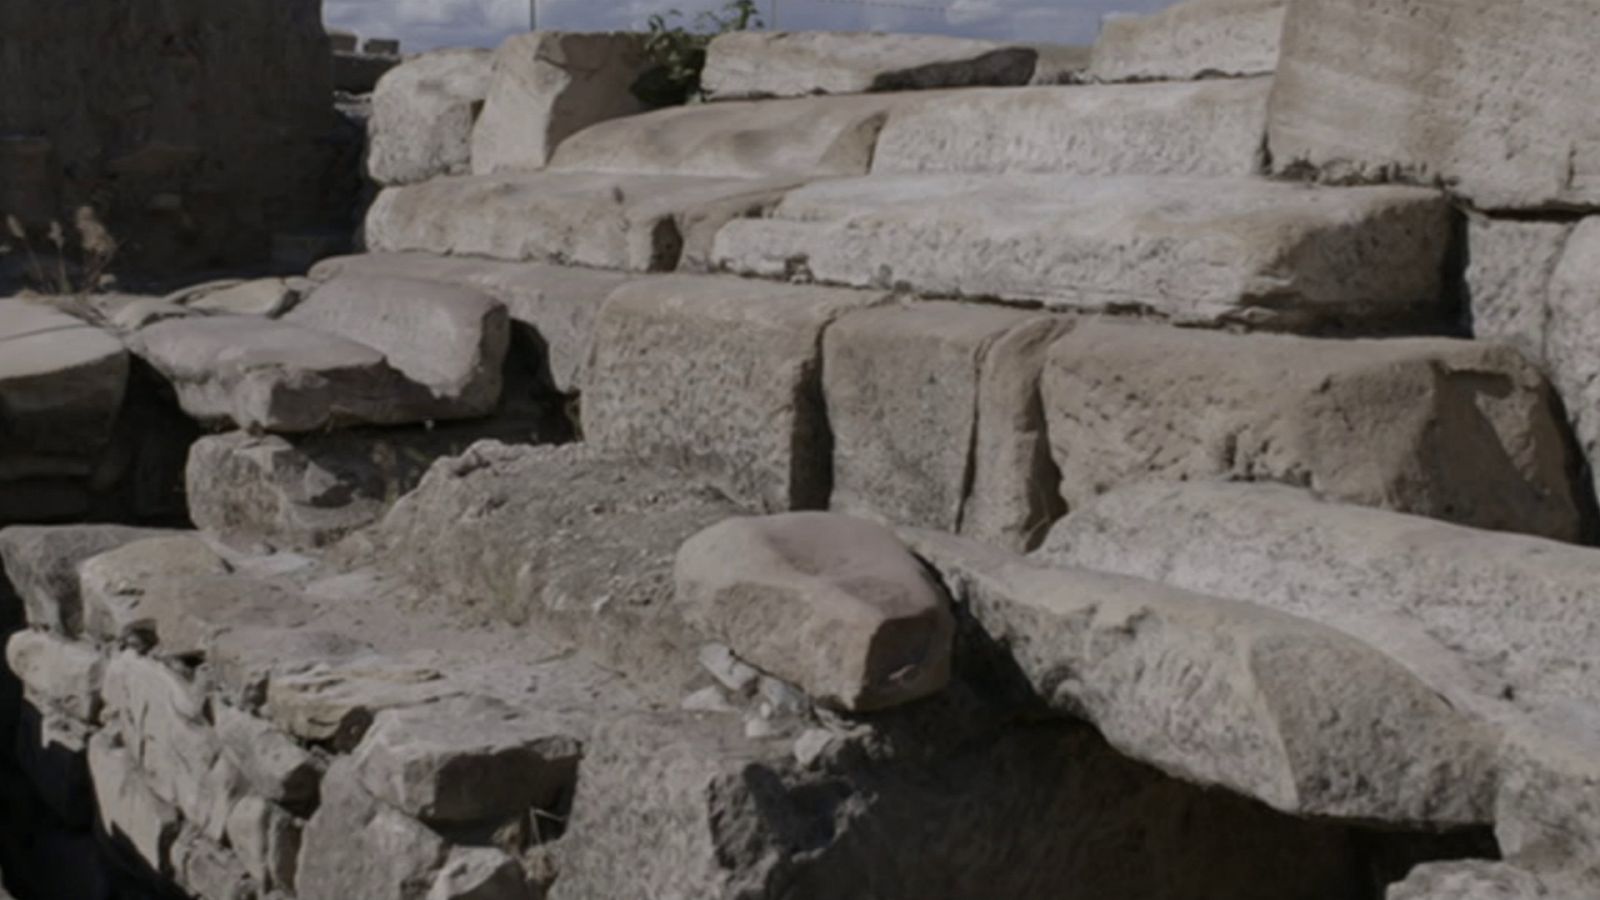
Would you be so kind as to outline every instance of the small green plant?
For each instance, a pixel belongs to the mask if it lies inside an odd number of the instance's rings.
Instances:
[[[757,0],[731,0],[719,11],[702,12],[687,26],[683,25],[684,14],[676,8],[648,19],[645,49],[656,65],[633,84],[632,91],[642,102],[656,107],[678,105],[702,99],[701,76],[706,60],[706,50],[712,38],[724,33],[765,28]]]

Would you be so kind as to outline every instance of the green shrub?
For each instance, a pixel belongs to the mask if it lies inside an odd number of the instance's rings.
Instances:
[[[720,34],[761,28],[765,26],[756,0],[731,0],[719,11],[707,11],[696,16],[688,28],[683,24],[684,14],[676,9],[649,17],[645,48],[656,64],[633,84],[631,92],[643,102],[654,107],[680,105],[702,99],[701,76],[706,60],[706,49],[711,39]]]

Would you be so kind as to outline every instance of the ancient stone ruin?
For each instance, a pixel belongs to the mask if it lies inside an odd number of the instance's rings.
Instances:
[[[356,252],[268,278],[189,277],[175,291],[26,291],[0,300],[0,626],[0,874],[17,900],[991,900],[1589,900],[1600,896],[1600,414],[1600,6],[1589,0],[1187,0],[1161,14],[1113,20],[1082,65],[1028,47],[905,35],[733,33],[710,44],[700,103],[651,110],[632,89],[656,63],[638,34],[527,33],[489,49],[409,56],[377,81],[364,157],[375,191]],[[0,128],[0,195],[25,235],[87,203],[170,264],[217,265],[313,218],[334,60],[313,1],[0,3],[0,85]],[[94,63],[40,64],[63,47],[61,33],[99,35]]]

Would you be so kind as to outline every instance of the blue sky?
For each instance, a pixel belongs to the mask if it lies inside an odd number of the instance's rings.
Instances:
[[[779,23],[784,29],[896,30],[1061,43],[1089,43],[1095,36],[1101,16],[1113,12],[1149,12],[1170,5],[1170,0],[889,0],[759,0],[769,19],[775,2]],[[365,37],[400,37],[409,51],[443,46],[494,46],[507,35],[528,28],[529,0],[325,0],[325,17],[331,26],[353,30]],[[639,28],[650,14],[676,7],[688,13],[720,6],[723,0],[540,0],[541,27],[574,30],[605,30]]]

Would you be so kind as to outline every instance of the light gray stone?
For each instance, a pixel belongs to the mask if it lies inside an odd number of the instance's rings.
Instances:
[[[295,877],[302,841],[303,823],[269,801],[248,795],[234,804],[227,820],[226,832],[229,845],[243,867],[263,890],[279,889],[292,894],[295,888]]]
[[[1600,26],[1600,7],[1582,0],[1335,0],[1290,4],[1269,118],[1269,144],[1275,170],[1343,181],[1402,179],[1442,184],[1480,209],[1557,210],[1600,207],[1600,123],[1586,113],[1600,97],[1600,70],[1589,64],[1590,37]]]
[[[528,900],[530,893],[523,870],[513,859],[500,850],[492,848],[454,848],[430,890],[426,900]]]
[[[944,597],[892,532],[863,520],[827,513],[793,513],[769,517],[729,519],[690,538],[679,551],[675,568],[677,600],[688,620],[752,665],[800,686],[809,696],[826,705],[861,712],[881,710],[918,700],[944,689],[950,678],[954,624]]]
[[[117,338],[79,319],[42,304],[21,300],[8,300],[0,305],[0,402],[0,490],[10,490],[6,482],[35,477],[83,477],[91,475],[101,452],[112,442],[113,429],[128,389],[129,357]]]
[[[1039,54],[1031,47],[932,35],[816,31],[806,32],[750,31],[728,32],[711,40],[701,83],[712,100],[855,93],[982,85],[1025,85],[1031,80]]]
[[[216,314],[251,315],[276,318],[294,307],[302,294],[290,278],[267,278],[203,286],[199,289],[190,288],[166,298],[188,308]]]
[[[472,132],[490,88],[492,52],[478,49],[443,49],[412,57],[380,78],[373,95],[366,166],[371,178],[383,185],[412,184],[443,175],[466,173],[470,168]]]
[[[299,813],[315,808],[324,768],[323,763],[286,734],[263,720],[222,703],[214,703],[212,707],[214,727],[219,743],[247,781],[253,794],[271,803]]]
[[[544,168],[562,141],[595,123],[641,113],[647,108],[630,90],[641,74],[654,65],[640,33],[591,33],[538,31],[510,36],[495,50],[486,101],[471,135],[471,172],[479,175],[500,171]]]
[[[535,809],[553,809],[562,795],[572,791],[582,744],[550,724],[502,703],[479,698],[459,698],[424,706],[380,712],[352,757],[357,776],[369,793],[427,823],[460,824],[500,822]]]
[[[387,709],[415,706],[459,694],[461,689],[435,668],[380,656],[368,656],[347,660],[338,660],[275,676],[268,683],[264,715],[274,726],[303,741],[326,742],[341,752],[347,752],[359,744],[379,713]],[[325,779],[324,794],[329,790]]]
[[[295,884],[299,900],[424,900],[435,877],[447,860],[450,849],[443,838],[423,825],[367,795],[348,763],[339,763],[330,771],[323,802],[305,828]]]
[[[509,322],[504,306],[494,299],[471,289],[381,276],[345,276],[321,284],[284,317],[285,321],[354,341],[381,351],[390,365],[413,382],[427,389],[454,417],[482,416],[493,412],[500,400],[503,367],[509,339]]]
[[[0,557],[6,577],[22,599],[29,624],[70,637],[80,634],[83,627],[83,603],[77,566],[85,560],[135,541],[168,533],[159,530],[110,525],[72,525],[55,527],[15,526],[0,531]]]
[[[186,582],[230,575],[233,567],[214,549],[194,533],[175,533],[170,535],[136,540],[86,560],[79,567],[86,633],[102,640],[115,642],[138,632],[150,633],[154,630],[157,610],[168,605],[165,597],[182,591]]]
[[[1004,551],[931,532],[908,533],[913,546],[941,575],[986,634],[1007,649],[1040,698],[1058,710],[1089,719],[1118,750],[1193,783],[1222,786],[1294,815],[1453,826],[1487,822],[1493,817],[1497,731],[1453,708],[1428,685],[1376,650],[1330,628],[1246,603],[1174,590],[1161,584],[1083,570],[1043,568]]]
[[[384,190],[369,210],[365,225],[367,247],[377,252],[421,251],[643,272],[705,267],[716,231],[729,220],[761,211],[797,182],[794,178],[732,179],[682,175],[628,175],[548,171],[531,173],[435,179],[426,183]]]
[[[1047,349],[1070,324],[1060,317],[994,307],[926,301],[846,314],[824,334],[824,391],[833,446],[833,489],[830,505],[834,510],[883,518],[891,522],[970,534],[1021,549],[1036,543],[1062,510],[1054,492],[1038,384]]]
[[[781,277],[802,273],[823,282],[856,286],[901,286],[924,294],[1035,302],[1051,308],[1144,313],[1187,324],[1240,325],[1288,331],[1336,322],[1369,324],[1434,315],[1441,309],[1440,274],[1450,235],[1449,208],[1436,192],[1412,188],[1334,189],[1250,179],[1123,177],[924,175],[829,180],[793,190],[765,217],[733,220],[718,233],[713,254],[719,267],[741,273]]]
[[[218,788],[226,786],[227,780],[212,777],[221,749],[205,715],[205,699],[200,689],[157,660],[125,651],[112,659],[106,669],[104,684],[105,713],[126,746],[127,752],[141,772],[143,781],[154,794],[180,811],[186,820],[203,829],[225,817],[229,803],[217,804]]]
[[[682,276],[641,281],[618,289],[604,305],[596,322],[589,383],[582,399],[584,437],[604,451],[667,462],[708,476],[739,501],[772,512],[826,506],[829,475],[826,414],[822,405],[821,340],[826,327],[846,312],[884,302],[885,294],[702,276]]]
[[[1582,527],[1576,466],[1553,392],[1538,371],[1507,346],[1446,339],[1324,340],[1278,335],[1236,335],[1152,326],[1090,321],[1052,345],[1043,380],[1043,400],[1054,461],[1061,473],[1061,495],[1071,509],[1108,490],[1143,479],[1277,481],[1309,488],[1327,499],[1427,516],[1485,528],[1525,532],[1563,540],[1578,540]]]
[[[1536,876],[1509,865],[1484,861],[1457,861],[1425,864],[1414,869],[1404,881],[1390,886],[1385,900],[1556,900],[1579,895],[1559,892],[1549,887]]]
[[[90,740],[88,751],[89,766],[94,786],[99,817],[110,836],[124,843],[157,872],[172,873],[170,852],[177,838],[181,820],[177,810],[157,796],[145,783],[135,761],[111,731],[101,731]]]
[[[1186,0],[1149,15],[1114,15],[1106,18],[1094,46],[1087,76],[1096,81],[1141,81],[1248,75],[1271,73],[1276,69],[1288,0]]]
[[[171,854],[174,881],[188,892],[201,900],[258,900],[257,885],[250,880],[248,873],[234,853],[197,831],[185,826],[174,844]]]
[[[97,648],[39,631],[26,630],[15,633],[7,643],[5,657],[11,671],[23,684],[28,696],[44,701],[77,720],[88,723],[97,721],[100,704],[100,686],[105,664]]]
[[[1059,522],[1039,556],[1061,563],[1156,579],[1189,590],[1244,599],[1345,630],[1403,662],[1459,707],[1499,718],[1499,697],[1530,707],[1594,704],[1600,695],[1593,673],[1598,661],[1589,650],[1600,637],[1600,595],[1593,590],[1592,572],[1600,560],[1600,551],[1531,537],[1482,531],[1413,516],[1320,501],[1305,491],[1274,485],[1196,483],[1134,485],[1114,491]]]
[[[1507,862],[1547,880],[1551,885],[1568,885],[1570,894],[1551,890],[1551,896],[1589,896],[1600,890],[1600,735],[1593,730],[1593,723],[1600,720],[1593,707],[1557,706],[1544,710],[1536,720],[1509,728],[1504,750],[1505,762],[1496,811],[1496,835]]]
[[[872,156],[872,174],[900,174],[926,172],[1052,173],[1087,176],[1114,175],[1247,176],[1259,171],[1270,79],[1254,78],[1193,83],[991,89],[976,89],[922,96],[892,108]]]
[[[1600,293],[1594,280],[1600,272],[1600,217],[1591,217],[1582,221],[1573,231],[1551,277],[1546,325],[1544,360],[1573,420],[1573,426],[1585,455],[1593,462],[1600,458],[1600,381],[1600,369],[1591,350],[1600,331],[1600,316],[1596,315],[1595,302]],[[1596,484],[1600,486],[1600,469],[1596,469]]]

